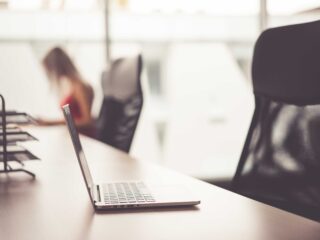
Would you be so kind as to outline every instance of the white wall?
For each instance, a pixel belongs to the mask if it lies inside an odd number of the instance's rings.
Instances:
[[[249,83],[245,78],[236,61],[226,45],[222,43],[209,43],[205,44],[193,43],[178,43],[171,45],[168,55],[165,80],[166,86],[166,97],[169,107],[168,127],[164,144],[164,161],[166,165],[194,176],[203,178],[222,177],[233,177],[253,111],[253,97]]]
[[[59,110],[58,110],[56,102],[57,102],[52,91],[50,93],[48,82],[43,71],[32,50],[29,44],[23,43],[1,43],[0,48],[0,92],[5,97],[7,104],[7,109],[14,109],[28,112],[35,115],[41,115],[45,113],[50,116],[57,116]]]

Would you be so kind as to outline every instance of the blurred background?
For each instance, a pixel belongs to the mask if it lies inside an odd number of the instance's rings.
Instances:
[[[26,111],[36,116],[56,117],[61,114],[54,93],[50,89],[41,65],[41,59],[48,50],[57,45],[64,47],[72,57],[86,80],[92,84],[95,90],[93,114],[98,115],[102,99],[101,74],[107,67],[110,60],[142,53],[144,64],[143,78],[146,100],[131,152],[134,157],[166,166],[207,181],[214,181],[231,178],[234,173],[253,112],[253,97],[251,92],[250,67],[254,43],[262,30],[270,27],[316,20],[320,17],[320,0],[196,0],[17,0],[0,0],[0,92],[6,97],[9,108]]]

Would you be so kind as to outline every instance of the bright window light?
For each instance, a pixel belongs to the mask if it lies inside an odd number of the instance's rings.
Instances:
[[[268,9],[271,14],[278,15],[289,15],[301,12],[307,11],[318,8],[320,7],[320,3],[319,0],[280,0],[282,1],[276,0],[269,0],[268,3]]]
[[[46,7],[50,9],[61,9],[63,8],[64,0],[45,0],[47,5]]]
[[[65,0],[65,4],[64,5],[65,9],[72,10],[86,10],[93,9],[96,5],[97,1],[95,0]]]
[[[176,13],[176,12],[195,13],[203,12],[212,14],[217,15],[250,15],[258,13],[259,0],[248,0],[244,1],[234,0],[223,0],[225,1],[217,0],[160,0],[129,0],[129,7],[131,11],[144,13],[151,12]]]
[[[10,9],[25,10],[29,10],[38,9],[42,7],[43,1],[41,0],[10,0],[9,3],[9,7]]]

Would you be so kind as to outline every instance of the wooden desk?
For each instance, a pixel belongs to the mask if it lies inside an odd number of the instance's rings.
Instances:
[[[92,171],[96,180],[122,180],[143,179],[156,182],[184,184],[203,201],[198,207],[179,209],[137,210],[129,212],[95,213],[90,203],[81,174],[68,133],[65,127],[27,129],[32,132],[40,139],[39,143],[35,142],[27,145],[42,158],[42,162],[35,162],[26,166],[37,174],[37,180],[30,181],[28,176],[20,173],[8,176],[0,175],[0,239],[9,240],[67,240],[90,239],[94,240],[105,239],[111,240],[126,239],[152,240],[159,239],[204,239],[257,239],[261,240],[280,239],[320,239],[320,224],[306,219],[268,206],[172,171],[137,161],[127,155],[88,138],[82,137],[82,143]]]

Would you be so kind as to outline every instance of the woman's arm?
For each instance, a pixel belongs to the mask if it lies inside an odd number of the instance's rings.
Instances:
[[[90,126],[92,122],[91,111],[91,107],[92,101],[91,96],[90,89],[89,90],[84,87],[84,86],[79,84],[74,87],[73,96],[74,99],[78,104],[81,118],[74,119],[77,127],[85,127]],[[65,120],[64,119],[52,120],[48,120],[40,118],[36,119],[37,123],[42,126],[48,126],[61,125],[65,124]]]
[[[35,119],[38,125],[43,126],[49,126],[62,125],[66,122],[63,119],[59,120],[46,120],[41,118],[37,118]]]

